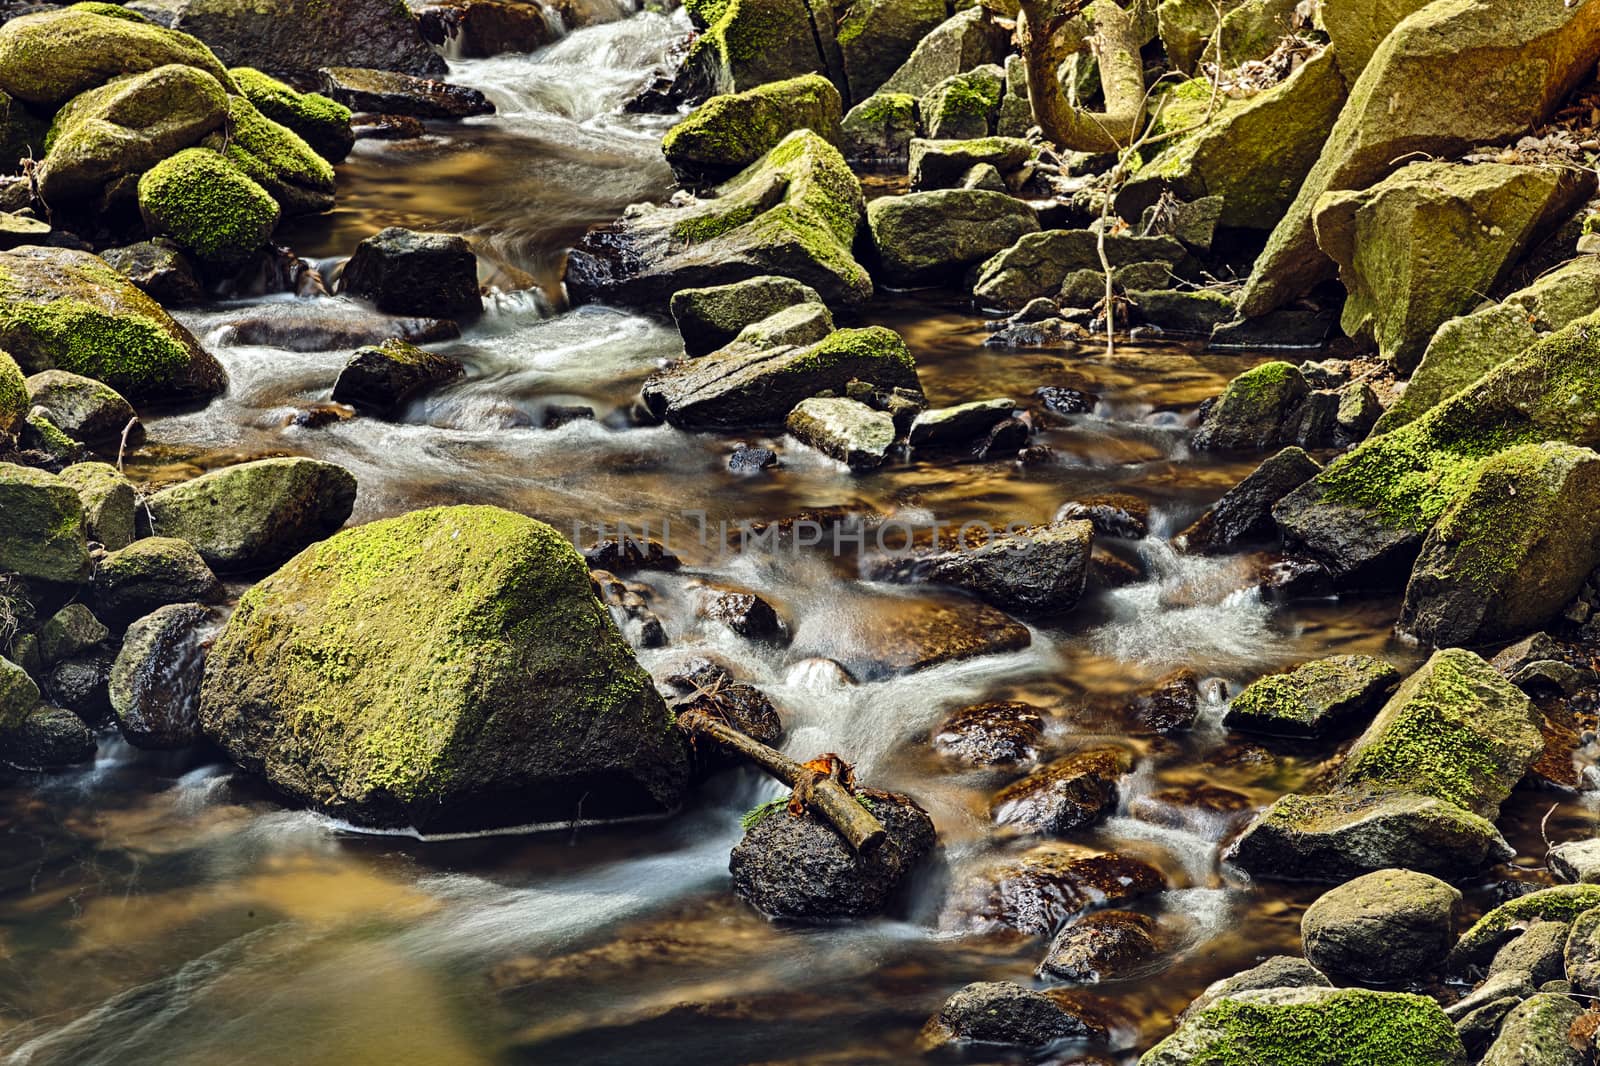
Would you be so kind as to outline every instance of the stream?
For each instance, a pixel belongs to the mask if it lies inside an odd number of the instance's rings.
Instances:
[[[866,782],[915,796],[940,830],[939,860],[888,919],[805,928],[769,922],[733,896],[726,867],[742,813],[779,790],[747,771],[715,777],[673,819],[432,841],[357,833],[314,813],[285,809],[212,752],[146,753],[104,737],[94,767],[50,776],[7,774],[0,790],[0,1062],[11,1064],[573,1064],[898,1063],[922,1061],[916,1033],[949,993],[973,980],[1032,980],[1041,940],[953,928],[943,898],[950,883],[1027,843],[996,835],[987,799],[1018,772],[957,768],[936,756],[928,734],[953,709],[984,700],[1024,700],[1045,715],[1051,752],[1113,742],[1136,756],[1114,815],[1072,842],[1145,859],[1165,873],[1170,889],[1135,905],[1160,921],[1168,948],[1145,972],[1085,989],[1117,1020],[1109,1047],[1030,1058],[995,1051],[971,1061],[1132,1062],[1207,983],[1298,945],[1299,916],[1319,887],[1250,883],[1218,861],[1236,816],[1169,825],[1137,816],[1154,794],[1204,784],[1235,790],[1258,806],[1310,782],[1330,747],[1245,742],[1220,727],[1226,694],[1259,676],[1331,653],[1369,652],[1409,670],[1420,656],[1391,637],[1392,600],[1275,602],[1259,591],[1260,557],[1181,557],[1166,542],[1255,465],[1188,452],[1198,405],[1260,357],[1206,354],[1172,345],[1023,353],[983,347],[986,323],[951,292],[883,294],[853,324],[887,324],[906,337],[933,406],[1067,385],[1098,397],[1094,411],[1041,424],[1049,463],[901,461],[862,477],[789,441],[625,427],[618,418],[650,371],[680,352],[671,324],[600,306],[558,311],[562,253],[588,228],[672,186],[658,143],[674,118],[619,112],[689,25],[683,14],[640,13],[573,33],[538,54],[453,62],[451,80],[484,90],[499,111],[410,142],[362,141],[339,170],[339,207],[281,234],[297,253],[328,267],[383,225],[458,231],[472,240],[495,292],[461,338],[435,346],[467,364],[466,378],[418,402],[396,423],[361,417],[310,429],[295,416],[325,399],[349,349],[307,352],[237,343],[233,325],[247,316],[291,323],[350,313],[341,299],[278,296],[179,313],[228,369],[231,390],[202,410],[155,418],[129,472],[149,484],[268,454],[303,454],[345,465],[360,481],[354,524],[442,503],[496,503],[590,537],[600,527],[671,528],[682,570],[642,574],[670,642],[639,657],[658,678],[690,655],[715,654],[770,695],[784,718],[791,756],[841,752]],[[1048,522],[1063,503],[1113,491],[1149,502],[1151,537],[1110,544],[1145,575],[1133,584],[1093,594],[1059,627],[1033,627],[1029,648],[898,674],[873,669],[881,648],[915,612],[959,597],[861,581],[858,553],[824,546],[735,552],[699,529],[835,506],[956,525]],[[1178,666],[1198,672],[1206,698],[1196,729],[1173,737],[1131,736],[1118,708]],[[1596,810],[1581,799],[1521,790],[1506,805],[1501,826],[1522,855],[1542,855],[1540,839],[1592,833]],[[710,588],[756,590],[788,621],[794,639],[783,648],[748,643],[697,613]],[[737,443],[776,445],[784,465],[751,477],[727,469]],[[544,429],[547,408],[589,405],[600,417]],[[1495,897],[1488,877],[1468,892],[1474,910]]]

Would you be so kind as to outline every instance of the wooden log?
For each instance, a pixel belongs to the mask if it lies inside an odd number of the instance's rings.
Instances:
[[[793,789],[807,781],[812,782],[806,799],[810,806],[827,819],[859,856],[868,858],[886,842],[887,834],[881,822],[847,789],[832,777],[818,775],[778,751],[751,738],[724,722],[701,711],[690,711],[678,716],[678,725],[688,736],[709,738],[748,760]]]

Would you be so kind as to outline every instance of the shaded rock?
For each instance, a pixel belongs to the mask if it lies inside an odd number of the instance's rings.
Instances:
[[[391,226],[362,241],[345,266],[339,290],[371,299],[380,310],[392,314],[436,316],[440,317],[477,312],[482,306],[478,288],[476,257],[465,239],[451,234],[419,232]]]
[[[1016,311],[1038,297],[1055,297],[1070,274],[1080,270],[1101,271],[1097,234],[1088,230],[1048,230],[1022,236],[1015,244],[991,257],[979,267],[973,297],[984,308]],[[1181,242],[1171,237],[1141,237],[1118,234],[1106,236],[1106,255],[1114,268],[1142,262],[1180,263],[1187,253]]]
[[[1069,521],[1000,534],[978,545],[894,562],[876,577],[887,580],[929,582],[962,588],[1003,609],[1033,615],[1061,615],[1076,606],[1085,588],[1093,536],[1092,524],[1084,521]]]
[[[943,930],[982,932],[1006,927],[1029,935],[1052,936],[1072,917],[1091,908],[1117,906],[1164,890],[1167,883],[1160,871],[1139,859],[1065,843],[1053,842],[1039,845],[1013,857],[1003,858],[969,873],[953,886],[938,924]]]
[[[454,358],[425,350],[401,340],[391,339],[379,345],[358,349],[341,371],[333,386],[332,399],[381,416],[393,416],[403,411],[408,402],[422,392],[464,375],[464,366]]]
[[[1562,953],[1565,977],[1571,982],[1574,991],[1590,995],[1600,993],[1600,907],[1581,912],[1571,923]],[[1502,954],[1528,934],[1524,934],[1501,950]]]
[[[38,633],[38,654],[43,665],[48,667],[65,658],[76,656],[102,643],[111,635],[86,606],[80,603],[73,603],[64,607],[44,623]]]
[[[9,354],[0,351],[0,438],[10,437],[19,432],[32,406],[32,402],[27,389],[26,379],[21,369]]]
[[[1306,910],[1301,923],[1303,949],[1307,960],[1321,971],[1365,983],[1390,983],[1431,974],[1452,947],[1455,930],[1454,919],[1461,892],[1433,876],[1404,869],[1387,869],[1360,876],[1322,895]]]
[[[586,566],[615,573],[625,573],[643,569],[669,571],[678,569],[682,560],[656,539],[643,539],[625,533],[624,535],[603,537],[582,550]]]
[[[1139,970],[1160,954],[1162,947],[1158,924],[1146,915],[1124,911],[1100,911],[1085,915],[1059,932],[1050,945],[1038,971],[1040,977],[1053,977],[1081,983],[1093,983],[1125,976]]]
[[[338,163],[347,156],[355,142],[350,109],[318,93],[301,93],[282,82],[250,67],[239,67],[228,71],[240,92],[267,118],[293,131],[329,163]]]
[[[1002,789],[990,801],[990,812],[995,824],[1025,832],[1061,836],[1073,829],[1096,822],[1117,805],[1119,780],[1132,769],[1132,758],[1124,748],[1099,747],[1083,750],[1054,761]]]
[[[329,98],[353,112],[366,112],[440,120],[456,120],[495,112],[494,106],[480,90],[446,82],[382,70],[342,66],[330,66],[319,69],[322,91]]]
[[[61,370],[48,370],[27,378],[28,396],[31,404],[44,408],[55,425],[74,439],[91,442],[118,438],[136,417],[132,405],[114,390],[100,382]]]
[[[1481,918],[1460,938],[1447,961],[1447,968],[1454,969],[1487,964],[1501,948],[1519,935],[1523,928],[1535,921],[1572,922],[1585,912],[1600,907],[1600,885],[1570,884],[1535,891],[1514,898],[1492,909]]]
[[[891,416],[850,399],[817,397],[801,401],[788,415],[785,428],[798,440],[849,466],[854,472],[873,470],[883,463],[896,435]]]
[[[88,579],[91,573],[82,506],[72,485],[41,470],[0,462],[0,571],[10,571],[28,579],[65,584],[78,584]]]
[[[1500,1033],[1482,1060],[1482,1066],[1583,1066],[1585,1055],[1568,1040],[1568,1030],[1584,1013],[1584,1009],[1568,996],[1556,994],[1537,994],[1511,1010],[1501,1025]]]
[[[842,124],[841,147],[845,157],[852,166],[865,169],[897,170],[907,165],[911,143],[918,133],[917,110],[917,96],[905,93],[880,93],[869,97],[854,106],[845,114]]]
[[[948,78],[984,65],[1002,63],[1009,48],[1010,36],[991,11],[980,4],[957,12],[922,37],[904,63],[875,90],[877,94],[904,94],[922,96]]]
[[[969,445],[974,440],[983,437],[999,423],[1009,418],[1015,409],[1013,401],[1004,397],[961,404],[952,407],[926,410],[916,415],[909,432],[908,441],[914,447],[938,448]]]
[[[1268,540],[1276,536],[1276,526],[1272,517],[1272,508],[1284,497],[1318,474],[1323,468],[1300,448],[1291,446],[1265,460],[1257,469],[1237,484],[1178,537],[1177,541],[1185,550],[1204,553],[1228,551],[1243,543]]]
[[[1053,414],[1065,416],[1091,412],[1097,402],[1094,396],[1081,390],[1059,386],[1046,386],[1035,390],[1034,395],[1048,412]]]
[[[124,547],[135,540],[137,495],[131,483],[109,464],[92,462],[76,464],[63,469],[59,477],[77,493],[82,506],[87,537],[113,552]]]
[[[1246,815],[1255,813],[1255,804],[1246,794],[1227,788],[1206,784],[1193,784],[1160,789],[1146,795],[1136,797],[1129,803],[1128,812],[1130,816],[1151,824],[1180,830],[1205,839],[1218,840],[1230,835]]]
[[[84,457],[85,449],[83,445],[69,436],[51,421],[49,414],[43,407],[35,406],[30,409],[17,436],[18,445],[25,451],[41,455],[40,466],[53,472],[79,461]]]
[[[310,8],[285,0],[258,0],[246,6],[235,0],[182,0],[170,6],[174,26],[204,40],[229,67],[247,66],[308,77],[324,67],[366,67],[426,76],[442,75],[448,69],[443,59],[425,42],[412,11],[381,0],[331,0]]]
[[[1536,986],[1552,980],[1559,980],[1567,976],[1564,954],[1571,926],[1563,922],[1536,922],[1497,952],[1488,969],[1488,977],[1509,972],[1522,975]]]
[[[1222,323],[1215,327],[1208,348],[1216,350],[1297,349],[1318,348],[1328,340],[1337,323],[1336,315],[1332,312],[1287,307],[1256,318]]]
[[[1148,324],[1170,333],[1210,337],[1217,326],[1230,320],[1235,312],[1231,297],[1223,294],[1205,290],[1196,291],[1184,290],[1134,289],[1127,292],[1128,299],[1136,306],[1139,316]]]
[[[209,602],[219,599],[222,589],[214,574],[194,546],[186,540],[163,536],[140,539],[100,559],[94,575],[92,601],[96,615],[115,630],[122,630],[134,621],[166,605],[198,601]]]
[[[584,818],[671,808],[682,795],[687,759],[660,698],[591,589],[587,568],[574,549],[549,526],[495,508],[463,506],[425,510],[344,531],[300,554],[245,595],[207,659],[199,716],[206,734],[246,768],[297,799],[361,824],[440,830],[519,824],[571,817],[581,802]],[[302,726],[312,712],[338,723],[318,730]],[[432,694],[425,704],[414,699],[419,688]]]
[[[1445,1007],[1446,1014],[1458,1023],[1458,1031],[1465,1019],[1486,1007],[1509,1000],[1506,1006],[1493,1016],[1494,1020],[1484,1044],[1492,1040],[1501,1018],[1517,1003],[1533,995],[1534,989],[1527,971],[1503,971],[1489,976],[1473,990],[1454,1003]],[[1481,1015],[1479,1022],[1490,1015]]]
[[[94,734],[74,712],[58,707],[39,705],[16,727],[0,735],[0,759],[15,767],[28,770],[59,768],[94,761],[97,747]]]
[[[883,86],[911,56],[919,44],[946,20],[949,13],[943,4],[928,0],[871,0],[848,8],[838,23],[837,38],[851,99],[864,99]]]
[[[763,84],[741,92],[714,96],[667,132],[662,149],[679,182],[690,185],[725,180],[754,163],[794,130],[809,129],[836,146],[841,142],[842,101],[837,89],[822,75],[807,74],[797,78]]]
[[[680,290],[671,296],[670,310],[684,342],[685,351],[692,357],[708,354],[729,344],[747,327],[763,321],[784,310],[801,305],[824,306],[815,290],[790,278],[767,275],[725,285]]]
[[[1135,732],[1145,732],[1163,735],[1191,729],[1198,717],[1200,700],[1198,675],[1191,669],[1179,669],[1169,673],[1135,696],[1123,709],[1123,717],[1133,725]]]
[[[1233,379],[1193,435],[1191,445],[1198,450],[1256,450],[1286,445],[1317,446],[1331,438],[1337,401],[1329,394],[1313,393],[1300,370],[1284,360],[1262,363]]]
[[[1149,504],[1141,498],[1128,494],[1113,493],[1068,502],[1056,511],[1055,521],[1084,520],[1091,522],[1097,534],[1128,539],[1141,539],[1148,535]]]
[[[699,99],[719,92],[744,91],[766,83],[840,68],[832,7],[819,2],[815,8],[806,0],[740,0],[726,3],[713,0],[692,0],[687,6],[698,33],[671,89],[674,98]],[[858,99],[866,94],[851,86],[850,97]]]
[[[867,205],[867,221],[882,265],[884,282],[896,285],[925,285],[954,279],[968,268],[1011,246],[1021,235],[1038,231],[1037,218],[1029,205],[1004,193],[972,189],[941,189],[898,196],[879,197]]]
[[[1011,982],[977,982],[966,986],[951,996],[925,1027],[920,1041],[931,1048],[948,1044],[983,1044],[1022,1048],[1044,1048],[1058,1041],[1103,1036],[1108,1032],[1105,1022],[1084,1008],[1071,994],[1062,990],[1036,990]]]
[[[109,699],[123,736],[137,748],[173,749],[191,746],[200,736],[198,710],[205,655],[223,623],[217,610],[195,602],[164,606],[131,624],[109,675]]]
[[[947,757],[975,766],[1005,766],[1029,762],[1037,758],[1044,738],[1044,721],[1034,705],[1019,702],[997,701],[970,705],[952,712],[934,732],[932,739],[935,749]]]
[[[106,250],[100,254],[107,264],[128,279],[137,287],[165,307],[179,306],[201,301],[202,292],[192,266],[177,248],[164,242],[144,241],[134,244]]]
[[[759,808],[746,817],[745,835],[731,852],[729,866],[737,894],[769,917],[815,921],[872,916],[884,910],[907,875],[931,852],[938,841],[931,819],[911,798],[902,795],[863,788],[857,796],[885,827],[889,840],[868,858],[858,857],[830,824],[809,813],[793,818],[784,809],[785,799]]]
[[[728,461],[728,470],[738,473],[755,473],[780,465],[777,453],[770,448],[740,447],[731,454]]]
[[[1332,984],[1324,974],[1302,958],[1280,955],[1271,957],[1256,966],[1210,984],[1183,1012],[1180,1019],[1202,1011],[1211,1004],[1243,992],[1285,988],[1331,988]]]
[[[194,544],[209,566],[225,572],[268,568],[337,531],[351,514],[356,496],[355,477],[335,464],[300,458],[265,459],[222,468],[154,494],[144,502],[154,529]]]
[[[1289,673],[1266,676],[1250,684],[1231,703],[1223,723],[1229,728],[1283,736],[1317,737],[1370,712],[1400,684],[1400,672],[1383,660],[1363,655],[1338,655],[1304,664]]]
[[[8,658],[0,657],[0,735],[18,727],[39,704],[40,694],[39,688],[26,671]]]
[[[43,687],[51,702],[73,712],[83,721],[91,724],[105,722],[111,715],[108,692],[109,677],[113,659],[111,652],[99,649],[61,661],[48,673]]]

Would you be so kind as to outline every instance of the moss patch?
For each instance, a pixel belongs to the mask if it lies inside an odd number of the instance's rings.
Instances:
[[[195,148],[178,153],[149,170],[138,182],[140,208],[151,233],[168,236],[204,261],[224,266],[240,264],[269,238],[279,219],[279,206],[270,194],[229,160],[211,149]]]

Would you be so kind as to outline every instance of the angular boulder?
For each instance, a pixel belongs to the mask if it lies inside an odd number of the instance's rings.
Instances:
[[[848,7],[838,22],[836,35],[850,96],[861,101],[876,92],[911,56],[918,45],[947,19],[949,11],[939,0],[864,0]]]
[[[479,90],[440,80],[384,70],[349,66],[331,66],[319,70],[322,91],[335,102],[352,110],[380,115],[447,121],[494,113],[494,104]]]
[[[105,463],[88,462],[71,465],[60,471],[60,479],[74,489],[82,505],[87,536],[110,551],[116,551],[132,543],[136,536],[136,516],[137,494],[132,485],[115,467]]]
[[[1428,4],[1432,0],[1325,0],[1320,9],[1320,21],[1332,44],[1332,49],[1342,73],[1352,83],[1359,77],[1389,33],[1402,21]]]
[[[1031,206],[1002,192],[962,189],[946,189],[877,198],[867,206],[867,220],[886,283],[899,286],[927,285],[957,279],[965,269],[986,260],[1015,243],[1025,234],[1038,232],[1038,220]]]
[[[1230,729],[1292,737],[1317,737],[1374,709],[1400,682],[1400,673],[1386,661],[1365,655],[1337,655],[1304,664],[1286,674],[1269,675],[1253,682],[1231,701],[1223,723]]]
[[[1237,545],[1252,540],[1267,540],[1276,536],[1277,530],[1272,518],[1272,508],[1284,497],[1317,475],[1323,468],[1301,448],[1290,447],[1272,456],[1236,485],[1175,539],[1183,550],[1202,553],[1230,550]]]
[[[164,307],[171,307],[200,302],[202,291],[192,264],[173,241],[156,239],[104,250],[100,255],[111,267]]]
[[[1261,364],[1233,378],[1216,403],[1206,412],[1204,421],[1190,439],[1195,450],[1244,451],[1295,445],[1314,447],[1329,444],[1338,402],[1328,393],[1313,393],[1300,369],[1290,363],[1279,360]]]
[[[708,354],[732,342],[745,328],[788,308],[806,304],[821,304],[821,297],[810,287],[786,277],[763,275],[724,285],[679,290],[671,296],[670,311],[682,337],[686,353],[692,357]]]
[[[428,509],[354,528],[308,549],[246,593],[208,657],[199,713],[205,733],[241,765],[299,801],[358,824],[446,831],[661,811],[680,802],[687,778],[687,753],[659,696],[593,592],[582,558],[554,529],[493,507],[462,506]]]
[[[308,76],[327,66],[364,67],[430,77],[446,74],[447,64],[421,36],[416,16],[406,7],[382,0],[327,0],[309,5],[290,0],[180,0],[170,6],[173,27],[203,39],[221,60],[230,67],[247,66],[278,73]]]
[[[1071,520],[1006,532],[978,544],[899,561],[875,577],[888,580],[942,584],[966,590],[1001,609],[1031,616],[1051,616],[1069,613],[1081,599],[1086,586],[1093,540],[1093,524],[1087,521]]]
[[[61,584],[80,584],[90,577],[92,570],[87,547],[82,506],[73,487],[55,476],[38,469],[0,462],[0,571],[10,571],[26,579]]]
[[[1014,137],[987,137],[975,139],[942,141],[918,138],[911,141],[909,151],[909,170],[912,191],[917,191],[958,187],[965,176],[976,166],[987,164],[1004,176],[1016,172],[1037,155],[1037,148],[1026,140]]]
[[[905,61],[875,92],[921,96],[945,79],[986,64],[1002,63],[1009,48],[1010,35],[991,10],[981,5],[974,5],[951,16],[922,38]]]
[[[837,69],[838,45],[835,39],[833,8],[822,0],[693,0],[685,6],[699,32],[673,85],[678,95],[695,100],[719,92],[748,90],[767,83]],[[850,95],[858,99],[865,94],[852,91]]]
[[[891,416],[851,399],[815,397],[801,401],[788,415],[785,423],[787,431],[798,440],[849,466],[853,472],[869,471],[883,464],[895,438],[895,426]]]
[[[1056,297],[1069,275],[1080,270],[1101,271],[1098,234],[1088,230],[1048,230],[1029,234],[980,265],[974,290],[974,298],[983,308],[1016,311],[1038,297]],[[1140,262],[1180,263],[1187,253],[1182,243],[1172,237],[1143,237],[1124,235],[1108,235],[1105,240],[1107,257],[1114,268]]]
[[[0,734],[17,728],[39,704],[40,691],[37,685],[23,668],[4,657],[0,657]]]
[[[846,159],[854,166],[864,169],[897,170],[906,165],[911,142],[918,134],[917,97],[907,93],[878,93],[853,106],[844,117],[841,128],[841,148]]]
[[[989,64],[964,73],[954,75],[938,83],[919,99],[918,110],[922,124],[929,137],[935,139],[964,139],[988,137],[994,130],[1004,89],[1004,70],[997,65]]]
[[[336,378],[331,394],[333,400],[382,417],[391,417],[401,412],[411,399],[430,388],[456,379],[464,373],[464,366],[454,358],[426,350],[398,339],[390,339],[381,344],[358,349]]]
[[[398,227],[389,227],[362,241],[343,269],[339,291],[372,299],[380,311],[392,314],[444,317],[481,311],[476,257],[466,239],[453,234],[419,232]]]
[[[1107,746],[1088,748],[1052,762],[1002,789],[991,799],[990,812],[995,824],[1021,832],[1060,836],[1098,821],[1116,807],[1119,781],[1132,769],[1132,758],[1125,749]]]
[[[1494,1041],[1481,1061],[1481,1066],[1583,1066],[1585,1055],[1574,1044],[1568,1032],[1586,1013],[1585,1008],[1568,995],[1542,993],[1533,996],[1513,1008],[1506,1016]]]
[[[1094,1011],[1086,1009],[1073,992],[1063,989],[1042,990],[1007,981],[1003,982],[974,982],[953,993],[924,1027],[918,1043],[927,1048],[972,1044],[1040,1050],[1060,1042],[1107,1036],[1107,1025]]]
[[[841,142],[842,99],[832,83],[817,73],[766,84],[738,93],[717,95],[701,105],[668,132],[662,143],[663,152],[679,181],[687,185],[714,183],[730,178],[765,155],[793,130],[809,129],[836,146]]]

